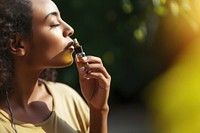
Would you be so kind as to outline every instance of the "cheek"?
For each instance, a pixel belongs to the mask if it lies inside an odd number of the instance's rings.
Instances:
[[[43,54],[49,58],[52,58],[64,50],[64,38],[62,36],[60,31],[54,32],[50,31],[46,31],[46,32],[39,35],[38,33],[37,41],[37,45],[36,43],[38,51],[42,52]]]
[[[35,42],[33,44],[33,48],[30,49],[34,50],[32,52],[34,57],[33,57],[40,65],[53,66],[63,66],[70,65],[73,63],[73,59],[72,55],[73,51],[69,50],[64,50],[67,44],[65,44],[65,39],[62,35],[61,31],[57,30],[56,32],[51,32],[51,31],[43,33],[41,32],[39,32],[43,34],[36,34],[38,35],[34,37]]]

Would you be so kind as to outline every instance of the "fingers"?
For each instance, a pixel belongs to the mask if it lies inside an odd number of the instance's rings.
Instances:
[[[102,62],[100,58],[99,57],[91,56],[87,56],[77,59],[76,57],[76,62],[79,63],[79,62],[86,63],[90,63],[90,64],[94,63],[98,63],[102,64]]]
[[[110,77],[110,76],[107,71],[103,65],[104,64],[100,64],[97,63],[93,64],[88,64],[85,66],[86,68],[89,72],[88,74],[98,73],[102,74],[102,76],[103,76],[107,79],[111,78]],[[101,77],[101,76],[100,74],[99,77]]]
[[[85,64],[85,65],[79,68],[79,72],[83,74],[83,76],[89,78],[89,77],[92,78],[99,79],[103,79],[105,78],[107,80],[111,78],[107,71],[103,65],[102,60],[98,57],[90,56],[86,56],[88,57],[84,59],[80,61],[76,60],[77,65],[79,62],[80,64],[80,62]]]
[[[98,82],[98,88],[100,88],[104,90],[108,90],[106,89],[110,88],[110,80],[106,78],[105,77],[102,73],[91,72],[91,73],[86,74],[84,78],[89,79],[96,79]]]

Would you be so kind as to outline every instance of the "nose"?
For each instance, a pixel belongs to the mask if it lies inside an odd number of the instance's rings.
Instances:
[[[74,29],[69,25],[63,21],[64,27],[63,36],[65,37],[72,36],[74,33]]]

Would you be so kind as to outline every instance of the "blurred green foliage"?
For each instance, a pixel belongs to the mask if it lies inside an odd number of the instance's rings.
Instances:
[[[112,77],[112,81],[111,94],[115,94],[119,98],[127,100],[137,96],[149,82],[163,71],[169,64],[172,55],[174,55],[179,47],[176,47],[179,42],[171,36],[165,38],[167,33],[161,32],[162,26],[162,22],[169,13],[170,12],[173,17],[179,15],[179,9],[178,2],[188,2],[188,0],[179,0],[175,1],[165,0],[94,0],[96,1],[88,0],[55,0],[55,1],[59,8],[63,18],[67,23],[73,27],[75,31],[74,38],[76,37],[83,46],[87,54],[101,57],[107,69]],[[59,75],[58,80],[66,83],[77,89],[79,88],[77,71],[74,63],[71,67],[60,69],[58,69]],[[187,4],[185,4],[183,9],[188,9]],[[163,30],[168,30],[168,28]],[[168,45],[170,43],[173,45]]]

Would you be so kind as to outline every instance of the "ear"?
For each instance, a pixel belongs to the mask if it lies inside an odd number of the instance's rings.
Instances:
[[[10,47],[11,53],[17,56],[24,56],[26,54],[25,43],[23,38],[18,34],[17,34],[11,39],[10,40]]]

